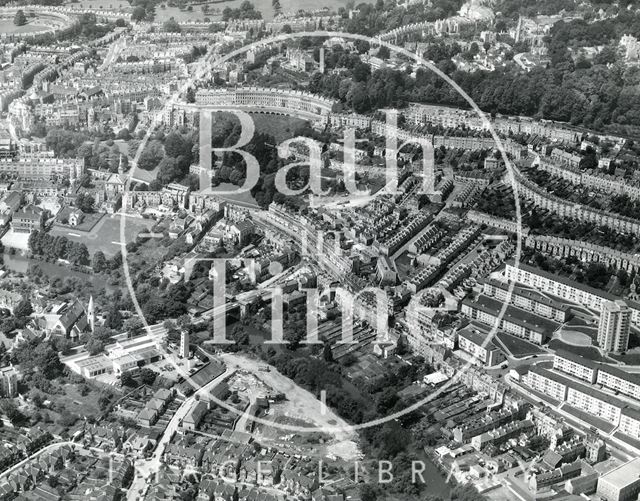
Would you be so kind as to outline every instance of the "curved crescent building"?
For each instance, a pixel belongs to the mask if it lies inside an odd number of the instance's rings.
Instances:
[[[250,108],[245,111],[253,111],[259,113],[289,114],[307,119],[315,120],[329,117],[335,105],[335,101],[316,95],[300,91],[252,87],[239,87],[233,89],[223,88],[199,90],[196,94],[196,105],[226,108]]]

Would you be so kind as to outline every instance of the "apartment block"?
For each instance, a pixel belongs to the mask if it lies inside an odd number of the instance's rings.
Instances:
[[[516,268],[514,259],[507,261],[504,275],[506,280],[514,281],[540,291],[545,292],[564,300],[582,305],[597,312],[601,312],[604,301],[613,301],[620,300],[620,298],[601,290],[593,288],[561,276],[556,275],[520,262]],[[630,301],[624,300],[631,312],[631,321],[636,324],[640,324],[640,304]]]
[[[636,438],[640,437],[640,411],[631,407],[627,407],[623,409],[622,408],[618,430],[622,433],[631,437],[635,437]]]
[[[530,289],[524,288],[513,283],[492,278],[488,278],[482,283],[484,294],[495,298],[501,301],[505,301],[509,298],[513,305],[559,322],[563,322],[567,321],[570,314],[570,307],[566,304]],[[511,295],[509,297],[509,291],[511,291]]]
[[[588,359],[564,350],[557,350],[555,355],[553,368],[560,371],[592,384],[596,382],[598,371],[598,364]]]
[[[562,381],[555,378],[551,372],[536,366],[531,366],[523,381],[527,386],[556,400],[562,402],[566,400],[567,390],[567,385]]]
[[[531,313],[522,309],[509,305],[501,317],[503,302],[485,295],[480,295],[476,298],[463,300],[461,309],[462,313],[472,319],[490,326],[495,326],[509,333],[539,345],[544,344],[558,328],[559,324],[549,319]]]
[[[596,383],[601,385],[614,391],[618,391],[623,394],[640,401],[640,375],[626,372],[616,367],[602,364],[598,370]]]
[[[470,326],[458,331],[458,340],[459,348],[466,353],[486,366],[491,367],[499,364],[506,359],[501,350],[494,344],[487,340],[487,335],[482,333]]]
[[[554,372],[537,366],[532,366],[524,379],[525,383],[533,389],[583,411],[591,415],[616,425],[620,424],[621,412],[628,404],[615,397],[597,390],[593,387],[585,385]],[[640,438],[637,434],[634,438]]]
[[[628,347],[630,326],[631,322],[631,311],[623,300],[611,301],[607,300],[602,303],[601,311],[598,328],[598,345],[606,351],[619,353],[625,351]]]

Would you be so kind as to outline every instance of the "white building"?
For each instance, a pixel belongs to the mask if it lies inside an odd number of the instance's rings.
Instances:
[[[180,345],[179,356],[182,358],[189,358],[189,349],[190,337],[189,333],[186,329],[181,331]]]
[[[640,491],[640,458],[634,458],[634,459],[604,474],[598,479],[597,490],[597,494],[600,498],[609,501],[627,501],[636,500]]]
[[[628,346],[631,317],[631,311],[623,300],[611,301],[603,301],[598,329],[598,345],[605,350],[609,352],[622,352],[626,350]]]
[[[17,372],[13,366],[9,366],[0,369],[0,376],[1,388],[2,396],[10,398],[17,396],[18,392],[17,385]]]

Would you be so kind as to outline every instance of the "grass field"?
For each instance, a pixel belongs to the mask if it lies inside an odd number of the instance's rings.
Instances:
[[[599,352],[595,347],[589,346],[576,346],[567,344],[558,339],[553,339],[549,344],[549,348],[555,351],[561,349],[563,349],[592,360],[595,361],[607,361],[607,359],[601,356]]]
[[[47,25],[30,22],[22,26],[16,26],[11,19],[9,20],[4,19],[0,21],[0,33],[6,34],[25,33],[40,31],[47,29]]]
[[[107,256],[113,256],[117,251],[121,250],[120,237],[121,216],[104,216],[102,220],[95,225],[90,232],[80,232],[70,228],[53,227],[50,234],[64,236],[70,240],[86,244],[90,254],[93,255],[97,250],[101,250]],[[128,217],[125,221],[125,243],[133,241],[138,234],[142,231],[150,229],[154,224],[153,220],[134,218]]]
[[[631,353],[627,352],[627,353],[623,355],[619,354],[610,354],[609,356],[614,359],[624,363],[628,365],[640,365],[640,353],[636,352]]]
[[[272,135],[278,143],[293,137],[296,130],[307,122],[297,118],[285,116],[257,114],[251,114],[257,133],[266,133]]]
[[[541,348],[527,341],[503,332],[498,332],[495,337],[514,357],[518,358],[530,355],[539,354],[544,352]]]
[[[587,346],[587,347],[592,345],[592,331],[579,331],[577,327],[573,327],[569,329],[564,329],[559,332],[559,339],[568,344],[575,346]],[[597,331],[595,334],[597,335]]]

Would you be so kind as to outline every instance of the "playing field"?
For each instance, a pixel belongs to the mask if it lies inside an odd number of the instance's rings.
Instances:
[[[2,19],[0,22],[0,33],[8,34],[21,33],[26,33],[40,31],[47,29],[46,25],[42,23],[34,23],[33,21],[21,26],[15,25],[12,20]]]
[[[71,240],[86,244],[90,254],[92,255],[98,250],[103,251],[107,257],[112,256],[121,249],[121,220],[122,216],[118,215],[106,216],[92,228],[91,232],[83,232],[67,228],[53,228],[50,234],[64,236]],[[142,231],[150,229],[154,225],[154,221],[145,219],[129,217],[124,217],[125,244],[134,240],[137,235]]]

